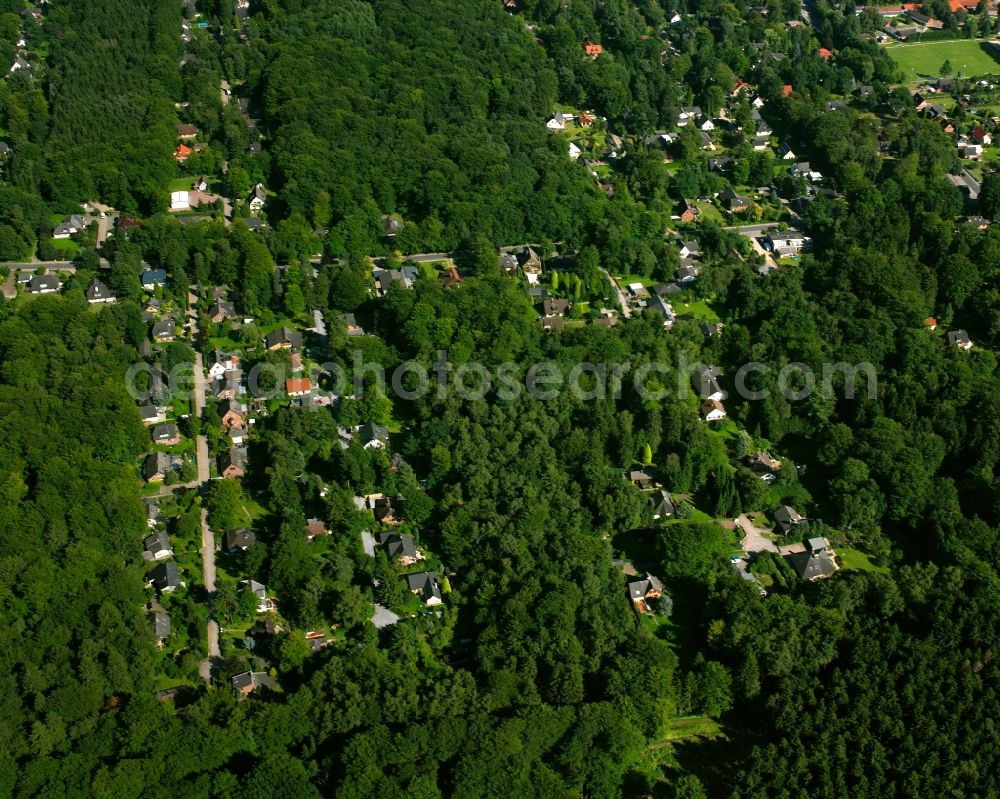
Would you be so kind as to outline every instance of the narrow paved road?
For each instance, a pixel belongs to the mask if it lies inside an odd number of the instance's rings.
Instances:
[[[621,310],[623,318],[627,319],[631,318],[631,310],[628,304],[627,298],[617,282],[605,268],[601,267],[601,270],[609,281],[616,294]]]
[[[762,551],[778,552],[778,547],[768,536],[770,531],[756,526],[745,514],[741,514],[736,520],[736,525],[742,529],[745,535],[741,543],[745,551],[750,554]]]

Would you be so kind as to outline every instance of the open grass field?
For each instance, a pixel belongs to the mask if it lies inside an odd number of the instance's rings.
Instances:
[[[993,55],[994,49],[1000,56],[1000,49],[992,48],[981,40],[955,40],[951,41],[916,42],[885,44],[886,50],[902,69],[904,73],[904,83],[915,83],[923,79],[941,77],[941,68],[946,60],[951,62],[953,74],[965,77],[976,77],[991,74],[1000,76],[1000,63]]]

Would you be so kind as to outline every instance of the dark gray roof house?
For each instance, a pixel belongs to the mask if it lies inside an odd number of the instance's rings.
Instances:
[[[643,490],[655,487],[656,483],[654,476],[647,470],[631,470],[627,476],[628,480]]]
[[[646,578],[641,580],[633,581],[628,584],[628,589],[629,595],[633,602],[637,603],[649,598],[658,598],[662,595],[663,587],[661,582],[653,575],[647,573]]]
[[[653,493],[650,498],[653,508],[653,517],[658,519],[668,517],[674,515],[674,506],[669,492],[661,489]]]
[[[115,296],[101,280],[94,278],[87,289],[86,294],[87,301],[92,304],[99,303],[110,303],[115,301]]]
[[[142,287],[147,290],[151,290],[158,286],[166,285],[167,280],[166,271],[163,269],[152,269],[142,272],[140,279]]]
[[[148,455],[145,461],[143,473],[146,481],[162,481],[165,477],[171,466],[170,459],[168,455],[162,452],[155,452]]]
[[[29,282],[28,287],[28,291],[33,294],[38,294],[53,293],[58,291],[61,285],[57,275],[42,275],[32,277]]]
[[[179,439],[180,435],[177,425],[172,423],[168,423],[158,425],[153,428],[152,437],[154,442],[160,444],[169,444]]]
[[[231,683],[234,689],[240,694],[245,696],[252,692],[258,688],[266,688],[270,690],[275,690],[277,686],[274,680],[265,672],[254,672],[248,671],[237,675],[231,678]]]
[[[225,538],[225,546],[228,551],[233,551],[238,550],[245,551],[256,542],[256,537],[254,531],[243,529],[227,531]]]
[[[156,340],[162,342],[166,342],[174,340],[175,336],[174,329],[174,322],[170,319],[163,319],[153,324],[152,329],[152,337]]]
[[[957,330],[955,331],[949,331],[947,334],[948,345],[961,349],[969,349],[973,346],[966,330]]]
[[[167,561],[158,565],[147,575],[147,581],[149,585],[162,592],[169,592],[174,590],[180,586],[179,576],[177,566],[174,561]]]
[[[830,556],[825,550],[817,551],[807,551],[789,554],[788,560],[802,579],[814,580],[826,577],[834,573],[838,568]]]
[[[780,506],[774,513],[774,517],[783,534],[787,535],[806,520],[793,508],[789,506]]]
[[[379,545],[384,546],[387,554],[390,560],[398,558],[415,559],[418,555],[413,538],[409,534],[387,533],[380,533],[378,540]]]
[[[389,441],[389,430],[384,426],[376,424],[363,424],[357,429],[357,434],[363,446],[367,448],[376,448],[386,446]]]
[[[717,379],[721,375],[721,371],[714,365],[697,364],[692,374],[692,382],[695,390],[702,399],[714,399],[721,400],[726,398],[727,394],[720,386]]]
[[[154,636],[160,643],[168,638],[171,630],[170,616],[166,612],[158,611],[153,614],[154,630]]]
[[[268,350],[282,348],[302,348],[302,334],[285,326],[283,326],[273,331],[265,336],[265,345]]]
[[[401,575],[401,579],[405,580],[410,591],[416,594],[429,606],[443,604],[442,595],[436,577],[436,571],[426,571],[412,574]]]
[[[172,554],[169,538],[166,532],[162,530],[153,533],[143,539],[144,552],[143,555],[146,560],[160,560]]]

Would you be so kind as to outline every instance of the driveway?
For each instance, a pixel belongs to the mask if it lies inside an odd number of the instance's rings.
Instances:
[[[627,298],[617,282],[606,269],[602,267],[601,270],[612,286],[616,294],[623,318],[627,319],[631,318],[631,310],[629,307]]]
[[[750,554],[762,551],[778,552],[778,548],[770,536],[770,531],[756,526],[745,514],[741,514],[736,520],[736,526],[740,527],[744,534],[741,544],[746,552]]]

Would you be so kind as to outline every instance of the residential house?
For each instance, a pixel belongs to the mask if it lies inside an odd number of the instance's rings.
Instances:
[[[221,408],[220,421],[223,427],[227,430],[231,430],[238,427],[244,427],[246,422],[246,412],[244,407],[234,399],[224,400]]]
[[[603,47],[601,44],[588,41],[584,43],[584,50],[586,55],[591,58],[596,58],[603,53]]]
[[[329,532],[324,522],[317,518],[309,518],[306,523],[307,539],[311,541],[316,537],[320,535],[328,535]]]
[[[164,560],[172,556],[173,552],[167,533],[162,530],[152,533],[143,539],[143,556],[145,560],[152,561]]]
[[[143,474],[147,482],[152,483],[163,482],[171,467],[171,461],[169,457],[166,453],[158,452],[147,454],[144,465]]]
[[[566,299],[546,298],[542,303],[542,315],[546,317],[553,316],[564,316],[568,311],[572,304]]]
[[[690,122],[696,120],[703,115],[702,110],[699,106],[692,106],[690,107],[681,107],[678,112],[676,123],[676,127],[684,127]]]
[[[70,214],[53,228],[52,239],[67,239],[72,235],[83,231],[86,227],[86,220],[82,215],[76,214]]]
[[[154,497],[146,497],[144,501],[147,517],[147,523],[150,528],[155,527],[160,523],[161,519],[159,507],[159,500]]]
[[[656,491],[650,496],[650,500],[653,507],[653,519],[667,518],[673,515],[675,510],[670,494],[666,491],[661,489]]]
[[[285,326],[283,326],[266,335],[264,340],[266,349],[270,351],[281,349],[285,349],[294,348],[298,349],[302,347],[302,334]]]
[[[175,330],[174,323],[172,319],[167,318],[154,323],[152,327],[152,336],[154,340],[161,343],[174,341],[175,337]]]
[[[269,690],[277,690],[277,685],[267,672],[258,672],[248,671],[236,675],[231,678],[231,683],[235,692],[241,696],[247,696],[259,688],[265,688]]]
[[[653,134],[645,137],[642,140],[643,145],[650,148],[657,148],[665,150],[677,139],[673,134],[666,131],[658,131]]]
[[[170,211],[183,211],[191,209],[189,191],[179,190],[171,193],[170,204]]]
[[[262,613],[271,612],[276,610],[277,606],[274,600],[268,597],[266,593],[266,587],[262,584],[252,579],[250,579],[239,582],[237,587],[239,591],[248,590],[256,596],[258,604],[257,612]]]
[[[221,400],[237,398],[241,392],[242,372],[238,369],[228,371],[221,377],[214,379],[210,382],[209,389],[215,398]]]
[[[180,580],[176,562],[172,561],[173,560],[160,563],[148,574],[146,579],[147,585],[155,589],[161,593],[170,593],[183,585]]]
[[[750,468],[759,473],[772,473],[781,468],[781,461],[773,458],[766,452],[760,452],[748,458]]]
[[[267,193],[262,183],[257,183],[247,199],[247,204],[250,210],[255,213],[263,209],[267,199]]]
[[[222,299],[217,299],[212,305],[208,312],[209,319],[214,323],[218,324],[226,320],[236,316],[236,311],[235,306],[232,302]]]
[[[818,182],[822,180],[822,174],[812,169],[809,162],[797,162],[792,165],[790,169],[790,173],[792,177],[801,177],[811,182]]]
[[[180,433],[176,424],[170,423],[155,426],[152,431],[152,438],[155,444],[169,446],[173,446],[179,444],[181,439]]]
[[[722,374],[718,367],[711,365],[698,364],[693,371],[691,378],[695,391],[701,399],[714,400],[724,400],[728,395],[720,386],[717,379]]]
[[[368,423],[363,424],[356,428],[356,432],[362,444],[365,449],[383,449],[389,444],[389,432],[386,427],[376,424]]]
[[[162,269],[150,269],[142,272],[140,277],[140,281],[143,289],[147,291],[151,291],[160,286],[165,286],[167,282],[166,270]]]
[[[627,476],[628,480],[641,490],[649,490],[655,488],[657,484],[653,475],[646,469],[634,470],[629,471]]]
[[[763,135],[756,135],[752,141],[752,149],[756,152],[764,152],[769,148],[770,144],[769,136]]]
[[[28,291],[32,294],[46,294],[58,292],[61,286],[61,283],[56,275],[42,275],[32,277],[28,284]]]
[[[91,282],[86,291],[86,296],[88,303],[92,304],[103,303],[114,303],[116,298],[104,283],[95,277]]]
[[[246,551],[257,542],[255,534],[252,530],[242,529],[228,531],[225,536],[225,549],[229,552]]]
[[[542,263],[541,258],[537,252],[531,247],[526,247],[515,254],[519,267],[530,283],[537,282],[537,276],[542,273]],[[535,280],[532,280],[532,276],[535,276]]]
[[[165,421],[166,417],[166,413],[164,408],[151,404],[146,404],[139,407],[139,413],[143,424],[147,425],[156,424]]]
[[[429,607],[443,604],[441,591],[436,578],[436,571],[426,571],[413,574],[402,575],[401,579],[406,581],[408,589],[422,599],[425,605]]]
[[[806,520],[794,508],[785,505],[778,508],[774,513],[774,518],[782,533],[787,536]]]
[[[991,144],[992,140],[990,136],[984,128],[978,125],[971,133],[971,136],[974,142],[980,145],[987,146]]]
[[[768,235],[768,242],[773,253],[777,256],[782,257],[796,254],[807,248],[811,243],[811,239],[799,231],[789,230],[784,231],[771,231]]]
[[[407,534],[391,533],[379,533],[376,545],[384,547],[390,561],[395,561],[404,566],[410,566],[423,559],[423,554],[416,549],[413,537]]]
[[[248,458],[248,452],[246,447],[231,446],[219,454],[218,459],[218,469],[221,476],[225,479],[234,479],[244,477]]]
[[[779,143],[778,155],[783,160],[793,160],[797,157],[788,143],[784,141]]]
[[[183,124],[178,124],[177,129],[177,139],[184,141],[189,141],[198,137],[198,128],[194,125],[185,123]]]
[[[312,386],[310,378],[292,378],[285,381],[285,386],[286,394],[290,397],[303,397],[309,395],[312,391]]]
[[[790,563],[802,579],[813,580],[821,579],[831,575],[839,569],[832,557],[826,539],[821,537],[809,538],[805,551],[790,554],[787,556]]]
[[[738,213],[748,210],[751,204],[749,199],[736,193],[732,187],[727,187],[719,195],[720,199],[727,209],[734,213]]]
[[[956,330],[947,332],[947,338],[949,346],[955,347],[962,350],[970,350],[973,346],[968,334],[965,330]]]
[[[575,161],[578,160],[583,151],[575,141],[570,141],[568,145],[568,156],[571,161]]]
[[[192,148],[182,143],[176,146],[174,153],[175,160],[177,160],[180,164],[186,162],[193,152]]]
[[[679,267],[675,272],[676,278],[678,284],[687,284],[695,281],[700,273],[697,267],[691,265]]]
[[[979,195],[981,188],[981,184],[968,170],[963,168],[959,175],[954,175],[950,174],[946,176],[950,183],[957,188],[963,195],[967,206],[972,207],[977,207]]]
[[[709,399],[702,403],[701,408],[702,419],[709,422],[721,420],[727,416],[725,409],[719,401],[714,399]]]
[[[229,431],[230,443],[236,446],[244,445],[248,437],[248,432],[246,428],[238,427]]]
[[[449,288],[461,284],[462,280],[462,277],[456,266],[452,264],[444,269],[439,276],[439,280],[444,288]]]
[[[552,118],[546,122],[546,128],[550,131],[561,131],[565,129],[566,123],[566,119],[565,115],[557,111]]]
[[[162,646],[170,634],[171,628],[170,617],[165,611],[158,611],[153,614],[153,625],[154,637],[158,646]]]
[[[663,594],[663,587],[661,582],[655,577],[647,572],[645,579],[628,582],[628,590],[629,596],[637,610],[641,612],[648,612],[648,607],[646,603],[651,600],[657,600],[661,598]]]
[[[387,524],[393,524],[397,523],[390,498],[381,493],[376,493],[363,496],[354,496],[354,504],[357,510],[361,511],[370,510],[373,514],[376,521]]]
[[[563,316],[544,316],[540,318],[540,323],[541,327],[544,332],[550,332],[563,329],[565,324]]]
[[[239,369],[240,360],[238,355],[229,354],[217,349],[214,349],[208,362],[208,375],[210,379],[218,379],[224,376],[228,373]]]

